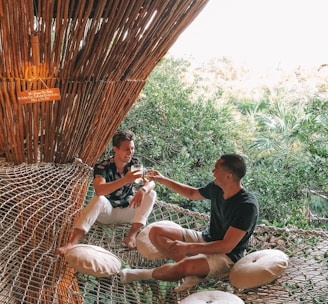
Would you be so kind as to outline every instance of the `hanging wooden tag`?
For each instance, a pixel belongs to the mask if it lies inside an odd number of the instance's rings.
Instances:
[[[30,90],[22,92],[17,92],[18,103],[22,104],[33,103],[49,101],[59,100],[61,99],[60,92],[59,88],[46,88],[48,89],[34,90]]]

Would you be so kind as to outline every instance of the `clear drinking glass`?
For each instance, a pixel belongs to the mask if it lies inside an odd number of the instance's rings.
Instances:
[[[144,171],[144,179],[147,181],[151,180],[147,177],[151,176],[149,174],[149,172],[153,170],[153,168],[151,167],[145,167],[143,173]]]
[[[144,169],[142,164],[136,164],[131,166],[131,171],[141,171],[142,175],[143,173],[143,171]],[[135,183],[139,184],[142,183],[142,178],[139,178],[135,180]]]

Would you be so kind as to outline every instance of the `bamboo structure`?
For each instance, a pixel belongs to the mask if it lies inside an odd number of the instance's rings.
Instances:
[[[55,165],[72,164],[75,158],[82,159],[85,166],[92,166],[104,151],[114,133],[137,98],[144,85],[149,74],[182,32],[198,15],[209,0],[0,0],[0,157],[13,166],[13,171],[21,164],[28,164],[30,169],[36,169],[37,175],[24,172],[13,179],[1,174],[0,212],[3,219],[1,228],[5,228],[2,235],[1,255],[10,261],[10,267],[2,260],[0,292],[0,303],[3,298],[5,303],[82,303],[79,287],[72,270],[62,261],[55,261],[54,251],[59,242],[66,242],[71,226],[65,224],[83,205],[90,180],[85,170],[72,165],[70,174],[65,171],[57,174]],[[44,164],[50,164],[50,169],[43,175],[39,175],[44,169]],[[45,208],[50,200],[54,202],[50,209]],[[12,185],[6,190],[8,182]]]
[[[6,160],[15,164],[44,162],[65,163],[72,162],[77,156],[87,164],[92,166],[105,149],[114,133],[135,101],[143,87],[148,76],[158,62],[173,44],[181,33],[194,19],[206,4],[208,0],[71,0],[0,0],[0,109],[2,116],[0,124],[0,152]],[[59,89],[59,97],[53,98],[54,89]]]
[[[94,194],[90,185],[93,165],[103,152],[114,133],[140,93],[149,74],[182,32],[199,14],[209,0],[0,0],[0,240],[0,303],[9,304],[24,303],[28,304],[137,303],[178,303],[188,295],[174,292],[172,286],[159,281],[141,282],[127,286],[122,285],[118,275],[101,279],[75,272],[64,260],[55,253],[57,248],[67,242],[74,219],[80,212],[84,205]],[[328,291],[327,276],[327,232],[277,229],[271,227],[259,226],[252,237],[250,251],[267,248],[277,248],[286,252],[290,258],[290,265],[282,276],[272,283],[249,290],[237,290],[226,281],[205,280],[189,293],[208,288],[232,292],[244,300],[246,304],[281,303],[326,303]],[[150,268],[166,262],[161,260],[151,261],[141,256],[138,251],[131,251],[122,247],[121,240],[130,228],[129,224],[108,226],[96,224],[81,242],[100,246],[114,253],[128,266]],[[157,201],[148,222],[169,220],[191,229],[204,229],[209,220],[208,216],[187,210],[165,202]]]

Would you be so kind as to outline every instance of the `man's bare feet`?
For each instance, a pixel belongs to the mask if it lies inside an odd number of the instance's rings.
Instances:
[[[179,286],[174,289],[177,292],[182,292],[190,289],[196,285],[201,281],[203,280],[203,278],[196,276],[187,276],[186,278],[185,276],[183,283]]]
[[[74,245],[71,243],[67,243],[67,244],[61,247],[57,248],[57,254],[62,256]]]
[[[57,254],[63,256],[67,251],[70,248],[74,245],[79,243],[80,238],[85,235],[85,233],[84,231],[80,229],[74,228],[72,232],[71,236],[69,239],[67,244],[61,247],[57,248]]]
[[[152,275],[153,271],[153,269],[129,269],[125,268],[120,271],[120,279],[122,284],[127,284],[137,280],[148,280],[153,279]]]
[[[136,238],[134,237],[127,236],[123,238],[123,243],[127,245],[127,247],[131,250],[135,250],[136,248]]]

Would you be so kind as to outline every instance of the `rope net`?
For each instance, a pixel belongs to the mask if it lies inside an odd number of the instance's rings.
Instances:
[[[232,287],[227,279],[216,281],[207,278],[189,292],[175,293],[174,288],[179,282],[141,281],[126,285],[121,285],[118,274],[107,278],[97,278],[76,272],[66,263],[65,259],[56,255],[56,248],[67,242],[74,219],[79,213],[83,206],[93,195],[91,183],[92,169],[81,163],[66,164],[40,163],[36,165],[23,164],[14,166],[4,161],[0,163],[0,233],[1,237],[0,250],[0,303],[54,303],[58,304],[87,303],[177,303],[191,293],[206,289],[232,292],[248,303],[327,303],[328,287],[327,276],[328,240],[326,232],[320,230],[310,231],[282,229],[265,226],[258,226],[250,242],[250,251],[271,248],[280,249],[290,256],[289,266],[282,276],[270,284],[247,290],[239,290]],[[130,225],[103,225],[96,223],[91,230],[80,242],[103,247],[118,256],[126,266],[133,268],[151,268],[164,264],[166,260],[149,260],[143,257],[136,251],[130,251],[121,245],[122,238],[128,231]],[[157,201],[148,222],[171,220],[185,227],[196,229],[202,229],[207,226],[209,217],[165,202]]]

